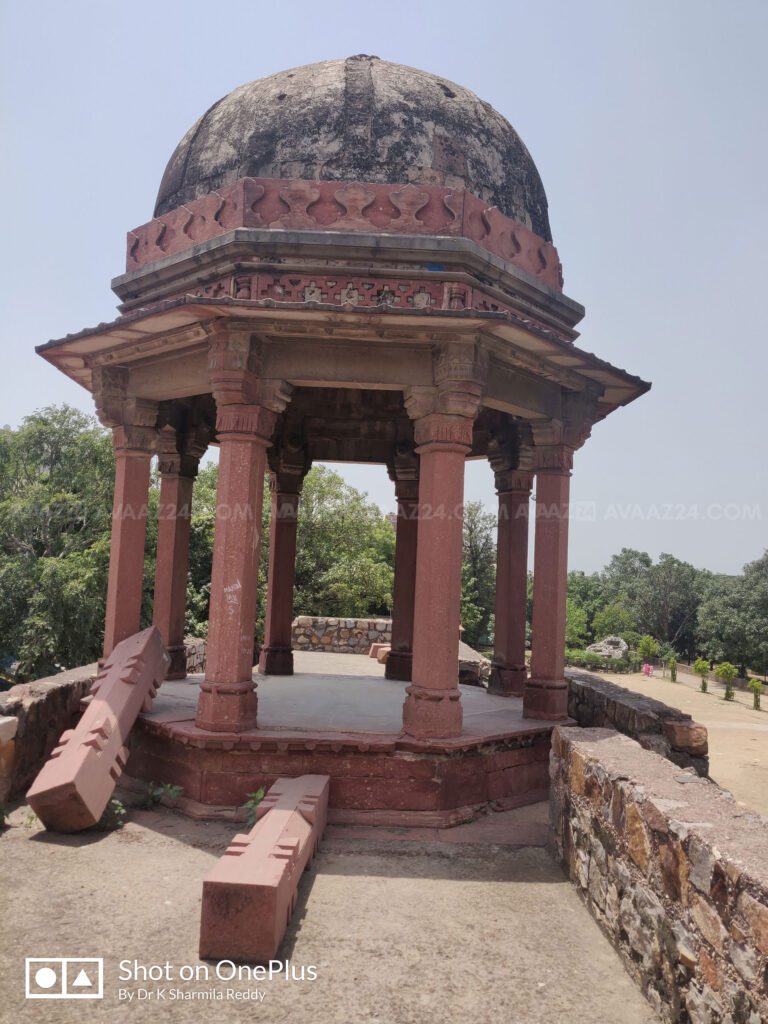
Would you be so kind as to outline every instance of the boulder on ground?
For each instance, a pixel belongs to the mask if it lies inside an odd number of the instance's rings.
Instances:
[[[590,645],[585,649],[589,652],[598,654],[604,657],[619,659],[623,658],[628,652],[628,644],[621,637],[615,636],[609,636],[599,642]]]

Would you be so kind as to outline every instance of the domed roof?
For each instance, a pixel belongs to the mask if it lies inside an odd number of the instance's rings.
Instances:
[[[470,91],[429,73],[364,55],[293,68],[241,86],[213,105],[186,133],[168,163],[157,195],[156,217],[245,176],[313,180],[355,180],[374,183],[406,183],[463,187],[551,241],[545,193],[537,169],[522,140],[504,117]]]

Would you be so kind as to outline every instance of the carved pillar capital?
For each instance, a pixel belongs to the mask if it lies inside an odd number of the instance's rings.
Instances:
[[[175,475],[194,480],[197,474],[200,459],[207,449],[210,439],[210,429],[201,425],[186,430],[167,424],[157,432],[156,450],[158,457],[158,470],[161,476]]]
[[[112,429],[114,451],[125,454],[151,454],[154,449],[158,411],[158,403],[130,395],[128,388],[129,382],[128,371],[122,367],[106,367],[98,366],[93,368],[93,392],[98,416],[103,424]]]
[[[265,447],[270,444],[278,414],[262,405],[254,404],[232,404],[220,406],[217,410],[216,428],[219,441],[230,439],[248,439],[261,442]]]
[[[212,392],[218,407],[229,405],[261,405],[277,414],[282,413],[290,399],[292,388],[286,381],[274,378],[265,378],[262,373],[264,343],[257,338],[249,325],[222,319],[212,321],[206,328],[209,340],[208,351],[208,374]]]

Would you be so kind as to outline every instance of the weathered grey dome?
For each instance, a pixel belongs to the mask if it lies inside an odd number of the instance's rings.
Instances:
[[[184,136],[167,165],[158,194],[155,215],[162,214],[245,176],[313,180],[356,180],[379,183],[411,182],[463,187],[551,241],[545,193],[534,162],[515,130],[498,112],[467,89],[423,71],[363,55],[291,69],[241,86],[213,105]]]

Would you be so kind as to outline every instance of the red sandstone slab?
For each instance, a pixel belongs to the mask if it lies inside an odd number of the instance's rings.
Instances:
[[[202,959],[229,959],[241,962],[265,962],[275,957],[288,925],[296,901],[299,879],[315,853],[326,825],[330,777],[321,775],[306,775],[291,779],[278,779],[257,809],[258,820],[250,833],[236,835],[227,851],[204,879],[199,954]]]
[[[91,690],[91,699],[76,727],[65,732],[27,794],[27,800],[47,829],[66,833],[79,831],[96,824],[107,806],[127,759],[128,752],[125,746],[129,733],[139,713],[150,709],[154,697],[164,677],[169,660],[158,629],[153,627],[120,642],[106,661]]]

